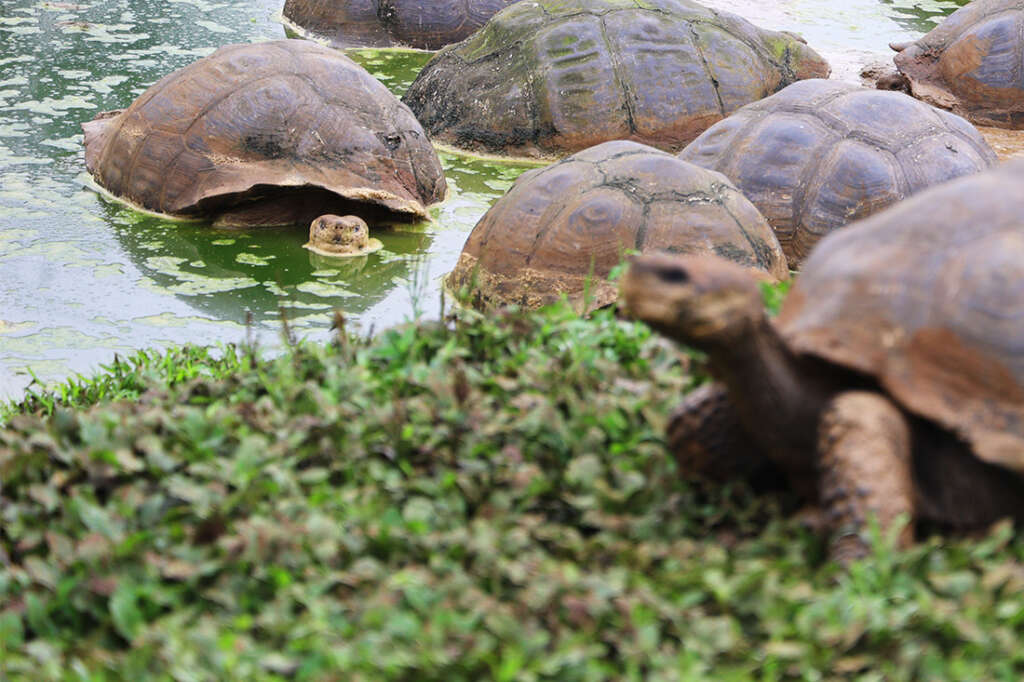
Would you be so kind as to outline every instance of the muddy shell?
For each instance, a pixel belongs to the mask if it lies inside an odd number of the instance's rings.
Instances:
[[[556,157],[613,139],[629,139],[676,152],[708,127],[743,105],[762,98],[799,79],[828,76],[830,66],[795,35],[761,29],[733,14],[715,11],[688,0],[535,0],[515,3],[494,16],[478,33],[439,52],[424,68],[403,98],[431,135],[439,141],[470,150],[521,156]]]
[[[159,80],[125,110],[103,114],[84,125],[86,166],[98,184],[115,196],[147,210],[178,217],[215,217],[221,224],[236,225],[306,223],[322,213],[355,214],[373,219],[401,216],[420,219],[427,216],[426,206],[444,199],[446,185],[439,159],[417,119],[387,88],[347,57],[329,48],[298,39],[222,47],[217,52]]]
[[[283,9],[283,16],[289,29],[302,36],[328,40],[331,46],[336,48],[405,46],[422,49],[433,50],[464,39],[480,28],[491,16],[515,0],[287,0]]]
[[[475,226],[446,284],[450,289],[467,295],[478,308],[512,303],[531,308],[556,301],[564,294],[579,308],[591,310],[615,301],[616,285],[607,279],[612,269],[631,252],[715,253],[757,270],[764,279],[788,279],[786,260],[770,227],[754,206],[721,174],[697,167],[651,147],[628,141],[613,141],[587,149],[550,166],[524,173]]]
[[[900,47],[900,52],[895,58],[896,67],[908,80],[912,94],[934,105],[949,109],[980,124],[1011,128],[1024,128],[1024,38],[1024,0],[974,0],[953,13],[934,29],[914,43]]]
[[[776,321],[794,351],[824,358],[875,380],[910,412],[935,421],[967,443],[980,459],[1024,474],[1024,194],[1024,161],[1012,161],[995,169],[930,188],[871,217],[824,237],[808,258]]]
[[[863,218],[930,186],[990,168],[997,158],[980,133],[966,120],[897,92],[868,89],[836,81],[813,79],[793,84],[774,95],[744,107],[706,131],[679,154],[682,159],[726,174],[771,223],[792,267],[797,267],[823,235],[856,220]]]

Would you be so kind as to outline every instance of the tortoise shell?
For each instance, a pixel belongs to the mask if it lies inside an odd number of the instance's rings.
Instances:
[[[630,250],[717,254],[756,269],[763,278],[788,279],[786,260],[768,224],[749,201],[721,174],[699,168],[649,146],[627,141],[612,141],[587,149],[552,165],[522,174],[504,197],[500,198],[475,226],[446,285],[457,291],[466,291],[478,306],[514,303],[532,308],[558,300],[562,294],[592,310],[616,299],[616,286],[606,278]]]
[[[436,50],[448,44],[462,40],[478,30],[491,16],[515,0],[286,0],[283,10],[286,26],[299,35],[327,39],[335,48],[405,46],[430,50]]]
[[[704,132],[680,154],[680,158],[723,173],[755,204],[773,227],[792,267],[797,267],[823,235],[850,222],[865,217],[926,187],[991,167],[997,158],[979,132],[964,119],[933,107],[898,92],[875,90],[835,81],[815,79],[798,82],[765,99],[746,106]]]
[[[495,15],[477,34],[436,54],[403,97],[431,135],[443,142],[471,150],[528,156],[558,156],[613,139],[630,139],[677,152],[702,131],[741,106],[772,93],[798,79],[828,76],[829,65],[794,35],[764,30],[731,13],[714,11],[687,0],[538,0],[516,3]]]
[[[909,411],[938,423],[965,441],[982,460],[1024,473],[1024,197],[1019,190],[1024,182],[1024,161],[1014,161],[989,171],[931,188],[871,217],[825,237],[808,258],[776,321],[794,351],[815,355],[874,378]]]
[[[103,114],[84,125],[86,166],[98,184],[116,196],[145,209],[174,216],[198,217],[215,216],[231,210],[252,211],[240,221],[244,224],[265,204],[270,215],[262,215],[258,222],[307,222],[321,213],[360,213],[362,205],[412,217],[426,217],[425,205],[443,200],[447,186],[437,154],[413,114],[368,72],[338,52],[307,41],[285,40],[226,47],[160,80],[123,111]],[[290,206],[303,214],[274,215],[288,196],[296,199]]]
[[[896,66],[909,81],[912,94],[935,105],[950,109],[978,123],[1003,127],[1019,128],[1024,126],[1024,41],[1020,38],[1024,30],[1024,0],[974,0],[953,13],[933,30],[901,51],[895,58]]]

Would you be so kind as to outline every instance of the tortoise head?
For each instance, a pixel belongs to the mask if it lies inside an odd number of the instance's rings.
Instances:
[[[747,268],[716,256],[675,256],[667,254],[635,256],[620,285],[620,296],[631,316],[647,323],[660,332],[678,341],[701,347],[728,344],[749,333],[764,316],[763,300],[755,275]]]
[[[315,219],[310,226],[309,244],[324,252],[336,253],[340,255],[356,254],[360,253],[367,248],[369,240],[369,229],[367,223],[357,216],[351,216],[324,215]]]

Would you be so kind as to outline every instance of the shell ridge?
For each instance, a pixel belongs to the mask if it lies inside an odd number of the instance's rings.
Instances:
[[[191,124],[180,134],[185,143],[175,154],[172,161],[172,171],[186,150],[196,152],[188,146],[189,134],[195,125],[212,110],[242,89],[264,80],[269,80],[281,77],[294,77],[300,80],[305,80],[298,74],[290,73],[272,74],[256,77],[249,81],[241,83],[204,107],[199,114],[195,115]],[[161,212],[168,211],[173,215],[174,211],[165,206],[164,199],[169,184],[165,182],[162,187],[161,191],[160,208]],[[199,186],[194,186],[192,193],[197,195],[190,204],[195,203],[209,197],[203,195]],[[133,159],[133,170],[136,157],[143,146],[141,143]],[[201,153],[205,158],[209,158],[206,153]],[[170,172],[165,175],[170,178]]]
[[[701,43],[700,37],[693,24],[697,22],[688,22],[688,28],[693,40],[694,47],[700,57],[702,65],[709,80],[711,81],[721,116],[724,118],[727,114],[724,102],[721,95],[719,82],[706,56]]]
[[[609,60],[611,64],[614,78],[620,90],[623,94],[623,105],[626,114],[629,130],[634,134],[638,133],[635,121],[635,102],[633,101],[632,84],[627,82],[622,72],[619,56],[619,50],[613,45],[603,15],[599,19],[600,28],[603,41],[608,51]]]
[[[803,226],[805,221],[805,213],[807,209],[807,200],[813,189],[816,193],[824,179],[814,182],[818,178],[822,168],[832,159],[838,148],[838,142],[844,139],[844,134],[834,126],[830,126],[827,121],[822,121],[828,134],[817,143],[811,156],[813,160],[803,170],[793,192],[792,211],[791,215],[795,224],[789,241],[795,245],[800,235],[806,231]],[[828,153],[823,153],[826,148],[832,148]],[[820,117],[814,116],[817,120],[821,121]]]
[[[716,184],[711,188],[717,193],[714,198],[737,227],[750,246],[757,262],[769,272],[771,272],[770,263],[761,263],[761,252],[758,241],[751,235],[738,217],[734,214],[725,198],[725,194],[730,190],[729,186]],[[738,195],[743,196],[738,190],[735,190]]]

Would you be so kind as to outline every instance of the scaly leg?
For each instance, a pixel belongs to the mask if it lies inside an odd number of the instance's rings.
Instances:
[[[737,415],[729,400],[725,386],[719,383],[711,383],[697,388],[686,396],[683,403],[672,413],[668,427],[668,444],[684,476],[698,476],[720,482],[731,480],[745,479],[756,485],[771,477],[778,478],[773,466],[744,431]]]
[[[864,532],[868,517],[874,514],[884,532],[904,514],[910,522],[915,518],[910,429],[903,414],[892,402],[880,394],[867,392],[847,392],[834,397],[824,412],[819,431],[819,455],[821,498],[832,535],[831,555],[843,564],[866,555],[869,549]],[[899,537],[900,546],[905,546],[912,541],[912,526],[909,522]]]

